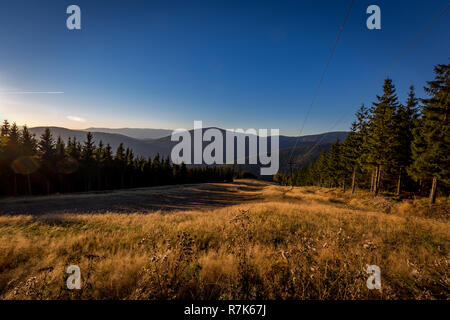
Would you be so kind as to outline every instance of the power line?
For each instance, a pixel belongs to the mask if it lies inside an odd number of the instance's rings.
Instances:
[[[359,100],[362,100],[371,89],[377,84],[379,80],[387,74],[394,66],[398,64],[398,63],[414,44],[428,31],[441,17],[446,11],[450,5],[449,3],[433,20],[410,44],[406,47],[392,64],[365,90],[361,96]],[[322,142],[326,135],[324,135],[301,157],[304,158],[308,155]],[[328,131],[333,130],[350,112],[345,112],[332,126]]]
[[[349,15],[354,2],[354,0],[352,0],[348,8],[345,16],[340,28],[336,39],[325,67],[322,73],[319,83],[314,92],[313,98],[311,103],[308,108],[298,138],[297,138],[294,146],[291,151],[289,159],[289,163],[291,163],[294,150],[297,146],[299,140],[304,128],[309,116],[311,110],[317,98],[319,90],[322,84],[325,77],[326,72],[329,66],[334,54],[336,48]]]

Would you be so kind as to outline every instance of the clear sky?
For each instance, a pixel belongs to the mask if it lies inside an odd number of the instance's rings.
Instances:
[[[350,1],[323,0],[311,1],[189,1],[146,1],[142,0],[104,1],[61,0],[49,1],[2,0],[0,4],[0,117],[31,126],[45,125],[62,126],[70,128],[105,127],[192,128],[194,120],[203,120],[204,126],[218,126],[224,128],[280,128],[282,134],[297,135]],[[328,131],[339,116],[350,115],[333,130],[347,130],[354,112],[362,102],[369,104],[380,91],[382,80],[361,101],[361,95],[370,85],[423,30],[447,4],[448,0],[404,1],[374,1],[356,0],[304,132],[308,134]],[[423,96],[422,86],[433,77],[433,65],[447,62],[450,55],[450,9],[411,49],[389,74],[397,87],[400,99],[404,100],[410,84],[416,85],[419,96]],[[66,7],[75,3],[81,7],[81,30],[70,31],[66,27]],[[367,30],[366,25],[366,7],[375,3],[381,7],[381,30]],[[63,94],[19,94],[24,91],[61,91]]]

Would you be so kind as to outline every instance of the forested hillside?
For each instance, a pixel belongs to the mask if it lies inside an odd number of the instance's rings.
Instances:
[[[424,194],[428,192],[431,205],[435,202],[437,190],[447,195],[449,190],[450,148],[449,113],[450,95],[450,64],[435,66],[435,79],[426,83],[425,90],[428,98],[418,99],[412,86],[410,88],[407,101],[401,103],[398,99],[394,83],[390,78],[386,79],[383,86],[383,92],[370,107],[362,105],[357,112],[349,135],[342,142],[338,140],[332,145],[329,151],[322,151],[317,161],[303,167],[292,175],[278,174],[273,179],[281,184],[312,185],[346,188],[348,185],[354,193],[356,187],[370,189],[375,196],[381,191],[393,192],[397,195],[404,193]]]
[[[171,164],[168,157],[164,158],[158,155],[152,158],[136,157],[131,148],[125,148],[122,142],[114,152],[111,146],[100,141],[95,142],[92,133],[87,133],[85,141],[81,142],[75,138],[69,138],[67,144],[59,137],[56,141],[48,127],[38,139],[25,126],[20,130],[14,122],[11,126],[6,119],[1,128],[0,159],[0,195],[25,195],[100,190],[122,188],[141,187],[181,183],[211,182],[216,181],[232,181],[235,169],[231,167],[217,167],[187,168],[184,164],[180,165]]]

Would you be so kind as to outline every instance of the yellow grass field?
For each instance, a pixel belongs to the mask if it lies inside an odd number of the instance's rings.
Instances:
[[[250,180],[241,180],[223,187],[224,192],[208,187],[200,188],[197,194],[198,198],[207,199],[207,206],[201,202],[181,208],[172,208],[177,194],[183,195],[183,186],[165,187],[158,196],[164,199],[164,192],[175,199],[170,204],[170,209],[159,208],[153,211],[137,212],[18,214],[0,216],[0,299],[450,299],[449,260],[450,229],[447,199],[439,199],[435,208],[429,209],[426,205],[426,199],[400,202],[386,197],[373,198],[364,192],[352,196],[339,190],[310,187],[289,188]],[[78,265],[81,270],[81,290],[68,290],[66,286],[66,268],[71,265]],[[369,290],[365,284],[369,275],[365,272],[368,265],[378,265],[381,269],[381,290]],[[239,203],[213,202],[218,193],[223,198],[239,197]],[[196,193],[188,195],[195,203]],[[67,209],[71,202],[68,196]]]

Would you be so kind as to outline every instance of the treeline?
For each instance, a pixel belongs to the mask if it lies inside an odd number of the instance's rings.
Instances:
[[[82,143],[75,138],[69,139],[66,145],[60,137],[55,141],[50,130],[46,129],[38,140],[25,125],[21,131],[14,122],[11,126],[6,119],[1,127],[0,146],[0,195],[28,195],[86,191],[142,187],[172,184],[233,181],[234,167],[209,167],[187,168],[185,164],[177,165],[170,162],[169,158],[162,158],[158,155],[152,159],[133,156],[133,151],[120,144],[114,154],[109,144],[105,145],[100,141],[95,145],[92,133],[87,133],[86,140]]]
[[[377,96],[377,101],[368,109],[363,104],[356,114],[356,119],[352,124],[351,132],[343,142],[336,141],[327,152],[322,152],[316,161],[300,169],[292,175],[278,174],[274,177],[275,181],[282,184],[293,184],[299,186],[312,185],[332,187],[341,187],[345,190],[348,185],[354,194],[356,186],[370,190],[375,196],[382,190],[399,194],[403,192],[412,193],[429,194],[430,204],[435,203],[438,186],[443,194],[448,194],[450,153],[449,110],[450,95],[450,64],[438,65],[434,68],[435,80],[427,82],[425,89],[428,99],[417,99],[413,88],[411,85],[407,101],[403,104],[399,103],[394,85],[391,79],[386,79],[383,86],[383,96]]]

